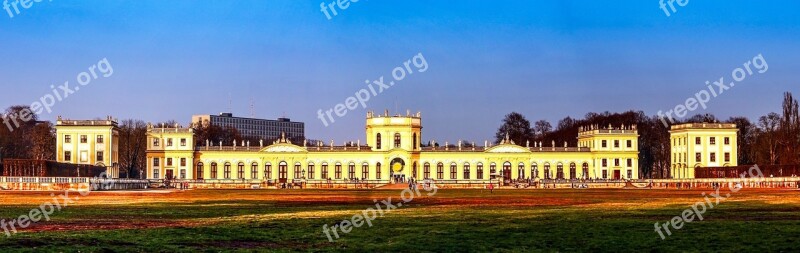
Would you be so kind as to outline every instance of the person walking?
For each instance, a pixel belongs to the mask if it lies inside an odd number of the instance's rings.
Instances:
[[[494,185],[491,183],[489,183],[488,187],[490,191],[490,193],[493,193]]]

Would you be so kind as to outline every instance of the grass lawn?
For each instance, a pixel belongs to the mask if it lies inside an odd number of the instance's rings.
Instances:
[[[24,252],[57,251],[61,252],[146,251],[152,252],[173,251],[208,252],[231,251],[299,251],[450,252],[454,251],[563,252],[660,252],[693,251],[800,252],[800,199],[798,191],[747,189],[734,193],[703,214],[704,220],[686,223],[664,240],[654,230],[654,222],[665,223],[699,201],[705,201],[703,194],[712,190],[624,190],[618,189],[562,190],[497,190],[493,193],[481,190],[451,190],[441,189],[433,196],[420,196],[371,221],[372,226],[362,225],[330,242],[322,229],[323,225],[335,226],[368,208],[375,208],[375,202],[391,198],[394,204],[401,202],[399,190],[356,191],[352,190],[196,190],[181,192],[94,192],[53,213],[50,221],[40,221],[8,237],[0,235],[0,252]],[[0,192],[0,219],[13,219],[52,199],[49,192]]]

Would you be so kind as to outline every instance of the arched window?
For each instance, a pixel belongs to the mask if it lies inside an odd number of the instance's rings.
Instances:
[[[382,134],[378,133],[376,135],[376,149],[381,149],[382,144],[381,135]]]
[[[326,180],[331,178],[329,178],[328,169],[328,164],[325,162],[323,162],[321,166],[321,179],[325,179]]]
[[[284,161],[283,161],[279,163],[279,180],[283,180],[288,179],[288,164]]]
[[[394,136],[394,146],[395,148],[399,148],[401,145],[401,137],[400,133],[395,133]]]
[[[525,178],[525,170],[524,163],[519,163],[518,166],[518,179],[521,179]]]
[[[583,173],[582,177],[585,179],[589,177],[589,164],[587,163],[583,163],[582,168]]]
[[[483,165],[482,163],[478,163],[476,169],[477,179],[483,179],[484,177],[483,169]]]
[[[355,164],[351,162],[348,166],[348,179],[352,179],[351,180],[356,178],[355,169]]]
[[[538,166],[538,164],[534,163],[532,163],[531,168],[531,177],[534,179],[539,177]]]
[[[444,171],[443,166],[443,162],[442,164],[441,162],[437,164],[437,179],[444,179],[443,173]]]
[[[490,168],[489,172],[490,176],[490,179],[494,179],[496,176],[497,171],[496,170],[496,165],[493,161],[491,164],[490,162]]]
[[[413,162],[412,167],[412,174],[414,178],[418,178],[417,163],[415,162]]]
[[[470,179],[470,165],[469,163],[465,163],[464,165],[464,169],[463,174],[464,172],[463,178],[466,179]]]
[[[237,166],[237,178],[240,179],[244,179],[244,164],[243,162],[239,162]]]
[[[223,178],[226,179],[230,179],[231,177],[231,164],[227,162],[224,165],[224,174]]]
[[[381,179],[381,164],[379,161],[376,165],[376,179]]]
[[[271,179],[272,174],[271,173],[271,163],[267,162],[266,164],[265,162],[264,173],[264,178],[267,179]]]
[[[301,163],[297,162],[296,161],[294,168],[294,179],[298,179],[303,177],[303,175],[301,167]]]
[[[545,163],[544,166],[544,178],[547,179],[551,179],[550,166],[550,164],[549,163]]]
[[[576,171],[576,165],[573,161],[573,163],[570,163],[570,179],[575,179],[577,178]]]
[[[423,167],[423,179],[429,179],[430,177],[430,164],[426,162]]]
[[[557,165],[557,179],[564,179],[563,164],[559,163]]]
[[[362,173],[361,178],[365,180],[368,179],[369,179],[369,175],[368,171],[369,169],[368,162],[367,164],[366,162],[362,164]]]
[[[450,168],[450,179],[457,179],[457,167],[456,163],[451,163]]]
[[[412,149],[416,149],[418,148],[417,145],[418,141],[417,143],[417,134],[415,133],[413,133],[413,139],[412,137],[413,141],[412,139],[413,144]]]
[[[197,179],[202,180],[203,178],[204,168],[204,164],[202,162],[198,162],[197,166],[196,167],[196,175]]]
[[[211,169],[210,174],[211,172],[210,178],[213,179],[217,179],[218,175],[218,167],[216,162],[212,162],[211,167]]]
[[[342,167],[341,163],[338,163],[338,161],[335,165],[335,178],[337,179],[341,179],[342,177]]]
[[[258,164],[255,162],[254,161],[251,165],[251,179],[258,179]]]
[[[315,166],[313,162],[309,162],[307,166],[308,170],[308,179],[314,179],[315,171]]]

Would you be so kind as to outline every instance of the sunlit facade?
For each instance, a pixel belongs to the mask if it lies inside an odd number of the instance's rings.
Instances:
[[[366,143],[348,146],[329,143],[292,143],[284,137],[273,143],[248,143],[240,141],[233,143],[206,143],[196,147],[192,130],[187,128],[148,128],[147,178],[154,179],[174,178],[204,180],[233,180],[259,182],[333,181],[340,182],[363,180],[382,182],[429,179],[446,183],[510,183],[516,180],[539,179],[634,179],[639,178],[638,161],[638,134],[635,126],[583,126],[578,136],[578,146],[568,146],[564,143],[515,143],[507,139],[497,144],[485,143],[481,146],[459,142],[422,146],[422,120],[420,114],[393,115],[368,112],[366,119]]]
[[[675,125],[671,127],[670,133],[671,151],[671,161],[672,167],[671,174],[672,178],[695,178],[695,168],[700,167],[722,167],[737,166],[738,156],[737,149],[738,145],[737,141],[738,129],[735,124],[717,123],[689,123],[687,124]]]
[[[55,128],[56,130],[56,161],[64,163],[96,165],[107,168],[107,175],[115,178],[119,176],[118,154],[119,138],[117,122],[110,117],[104,120],[69,120],[58,117]]]

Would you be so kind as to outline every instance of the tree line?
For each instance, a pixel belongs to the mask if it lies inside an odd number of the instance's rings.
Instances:
[[[508,135],[511,140],[520,145],[537,142],[548,143],[567,143],[571,146],[577,146],[577,137],[580,127],[593,125],[606,126],[637,125],[639,136],[639,151],[640,171],[643,176],[650,178],[661,178],[668,177],[671,168],[669,127],[663,124],[663,120],[657,116],[648,116],[642,111],[631,111],[617,113],[605,112],[601,113],[589,112],[581,119],[566,117],[558,121],[555,128],[546,120],[535,121],[532,125],[522,114],[515,112],[510,113],[505,116],[495,135],[495,140],[498,144]],[[746,117],[738,116],[722,120],[711,114],[700,114],[675,122],[675,124],[692,123],[735,123],[739,131],[737,140],[738,164],[746,165],[751,164],[800,164],[800,115],[798,111],[798,102],[789,91],[783,95],[782,114],[772,112],[760,117],[754,122]]]

